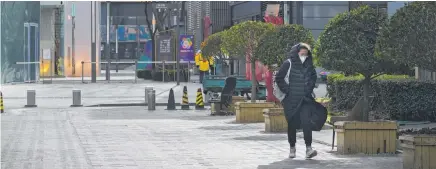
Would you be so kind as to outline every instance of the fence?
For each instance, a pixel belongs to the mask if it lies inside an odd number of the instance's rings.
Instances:
[[[76,67],[76,73],[79,77],[75,76],[59,77],[54,78],[52,70],[51,72],[52,65],[48,73],[44,67],[44,62],[16,62],[15,65],[24,65],[25,72],[27,72],[23,82],[37,82],[50,83],[54,81],[79,81],[82,83],[89,83],[92,81],[91,76],[91,68],[92,64],[96,64],[97,68],[95,69],[100,70],[100,73],[96,72],[97,74],[96,81],[108,81],[127,82],[138,83],[138,81],[144,81],[138,78],[137,71],[142,69],[138,69],[138,64],[153,64],[156,66],[154,68],[155,72],[170,72],[176,75],[176,61],[138,61],[116,62],[88,62],[82,61],[79,68]],[[193,72],[196,68],[196,67],[193,61],[190,62],[186,61],[180,61],[180,70],[184,70],[181,72],[186,72],[187,77],[185,82],[192,82],[196,80],[195,78],[192,78]],[[173,81],[177,82],[177,76],[168,77],[168,73],[161,73],[162,78],[161,81],[164,82]],[[122,64],[126,68],[118,70],[112,69],[111,70],[111,66],[116,64],[120,65]],[[106,65],[109,66],[109,78],[106,78]],[[34,78],[31,78],[30,73],[35,71]],[[32,71],[30,69],[30,65],[32,65],[36,68]]]
[[[110,68],[112,64],[129,64],[135,69],[121,70],[117,73],[114,69],[109,69],[109,74],[110,74],[109,78],[106,77],[105,80],[110,81],[112,77],[122,77],[115,80],[120,80],[127,81],[131,80],[135,83],[137,83],[139,79],[138,78],[138,70],[144,70],[142,69],[138,69],[138,64],[155,64],[155,72],[164,72],[159,76],[162,76],[161,81],[166,82],[173,80],[173,81],[177,81],[177,76],[168,77],[168,72],[172,72],[176,76],[176,67],[177,61],[135,61],[133,62],[82,62],[82,69],[81,80],[83,83],[87,83],[90,81],[89,77],[85,78],[84,69],[87,66],[84,64],[96,64],[96,63],[101,65],[101,74],[106,76],[106,65]],[[192,78],[192,73],[196,67],[193,61],[190,62],[186,61],[180,61],[179,70],[184,70],[187,74],[186,82],[191,82],[196,80]]]

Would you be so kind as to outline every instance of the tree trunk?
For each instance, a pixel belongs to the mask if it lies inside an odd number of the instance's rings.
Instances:
[[[253,104],[256,100],[256,96],[257,92],[256,90],[257,86],[256,73],[256,63],[253,59],[252,60],[250,55],[251,63],[251,79],[252,83],[251,94],[251,102],[253,102]]]
[[[152,35],[151,38],[151,44],[152,42],[151,46],[152,50],[151,48],[151,61],[155,61],[156,57],[155,54],[156,56],[155,45],[155,39],[154,34],[150,34]],[[155,68],[155,64],[153,62],[152,64],[152,70],[156,69]]]
[[[363,96],[364,102],[363,109],[361,117],[362,117],[362,121],[366,121],[365,122],[369,121],[369,117],[370,105],[369,101],[370,89],[370,81],[371,76],[365,76],[365,78],[363,82]]]

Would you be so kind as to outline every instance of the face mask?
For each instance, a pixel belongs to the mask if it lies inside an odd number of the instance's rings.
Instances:
[[[306,60],[307,56],[303,55],[301,57],[300,55],[300,60],[303,62]]]

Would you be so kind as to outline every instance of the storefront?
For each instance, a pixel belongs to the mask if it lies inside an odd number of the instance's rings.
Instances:
[[[1,19],[1,46],[1,62],[1,83],[20,82],[33,82],[38,80],[39,74],[39,53],[40,55],[39,44],[40,18],[40,1],[1,1],[1,14],[0,12]],[[19,64],[15,63],[19,62]]]

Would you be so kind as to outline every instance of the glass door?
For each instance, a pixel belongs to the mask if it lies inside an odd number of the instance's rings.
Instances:
[[[24,68],[25,72],[24,81],[29,82],[35,82],[39,80],[39,72],[40,68],[39,59],[39,28],[37,23],[24,23],[24,63],[25,61]]]

